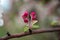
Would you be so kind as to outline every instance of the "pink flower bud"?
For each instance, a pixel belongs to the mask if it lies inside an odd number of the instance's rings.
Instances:
[[[31,15],[30,13],[32,20],[36,20],[36,12],[32,11],[34,12],[31,12]]]
[[[22,17],[25,23],[28,23],[29,17],[28,19],[28,15],[29,15],[27,11],[22,15]],[[33,11],[33,13],[32,11],[30,15],[32,20],[36,20],[36,12]]]
[[[34,16],[36,15],[36,12],[32,11],[34,12],[30,12],[32,13],[29,15]]]
[[[25,23],[28,23],[28,19],[26,17],[24,20]]]
[[[23,19],[28,17],[28,12],[26,11],[22,16]]]
[[[32,16],[32,20],[36,20],[36,16]]]

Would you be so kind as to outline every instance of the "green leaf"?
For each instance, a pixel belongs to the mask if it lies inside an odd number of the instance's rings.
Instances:
[[[36,20],[32,22],[32,29],[36,29],[39,28],[39,25],[37,20]]]
[[[39,28],[39,25],[37,21],[35,24],[33,24],[32,28],[35,29]]]
[[[27,32],[29,28],[27,27],[29,26],[25,26],[24,28],[24,32]]]
[[[57,21],[53,21],[52,20],[51,25],[56,25],[57,23]]]
[[[39,25],[33,25],[33,29],[35,29],[39,28]]]

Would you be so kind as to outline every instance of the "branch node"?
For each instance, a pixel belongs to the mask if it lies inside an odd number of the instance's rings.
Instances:
[[[7,31],[7,36],[11,36],[12,35],[8,32]]]
[[[30,29],[29,28],[29,33],[32,34],[32,30]]]

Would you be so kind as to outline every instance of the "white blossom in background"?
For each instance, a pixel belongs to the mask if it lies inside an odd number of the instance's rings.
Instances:
[[[1,28],[4,24],[3,17],[2,19],[3,16],[0,10],[0,26]]]
[[[10,0],[0,0],[0,26],[1,28],[4,24],[4,21],[2,17],[4,16],[2,15],[4,12],[8,12],[11,8],[12,4],[12,1]]]
[[[4,24],[4,20],[2,19],[0,19],[0,26],[1,28]]]
[[[0,17],[1,19],[3,15],[0,13]]]
[[[3,15],[2,15],[4,11],[2,6],[1,5],[1,0],[0,3],[0,27],[3,27],[4,23],[2,16],[3,18]]]
[[[1,10],[0,12],[0,26],[1,28],[4,24],[3,17],[2,19],[3,16]]]
[[[1,18],[4,11],[1,5],[0,6],[0,18]]]

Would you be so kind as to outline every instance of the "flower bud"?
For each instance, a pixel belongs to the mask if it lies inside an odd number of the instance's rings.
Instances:
[[[26,17],[24,20],[25,23],[28,23],[28,19]]]
[[[28,17],[28,12],[25,12],[22,16],[23,20],[24,19]]]

